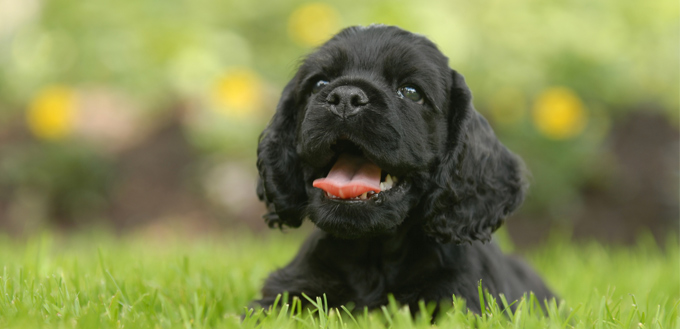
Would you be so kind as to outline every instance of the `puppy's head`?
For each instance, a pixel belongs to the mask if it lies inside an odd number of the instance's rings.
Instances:
[[[448,67],[448,60],[428,39],[394,27],[373,26],[346,28],[309,56],[285,88],[273,119],[261,136],[258,151],[258,167],[260,174],[258,194],[267,204],[269,212],[265,217],[270,226],[283,225],[298,227],[305,216],[326,232],[341,237],[352,238],[391,232],[408,217],[440,242],[463,242],[475,239],[488,240],[491,234],[522,201],[525,188],[520,160],[499,143],[485,119],[472,108],[470,92],[462,76]]]

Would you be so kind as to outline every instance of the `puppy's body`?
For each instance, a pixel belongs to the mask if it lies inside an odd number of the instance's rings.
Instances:
[[[462,76],[448,67],[448,60],[428,39],[393,27],[346,28],[308,57],[284,90],[275,115],[261,137],[258,149],[259,195],[270,211],[265,217],[270,226],[298,227],[306,217],[318,227],[289,265],[271,275],[265,285],[259,304],[266,307],[272,304],[277,295],[287,291],[293,295],[326,296],[331,307],[353,302],[358,306],[376,307],[385,304],[390,293],[402,304],[416,305],[418,301],[441,301],[455,295],[466,298],[470,309],[479,310],[477,286],[479,281],[494,295],[503,294],[511,301],[532,290],[539,298],[549,298],[551,294],[537,275],[519,261],[505,256],[490,241],[491,235],[522,202],[527,186],[522,162],[498,141],[487,121],[473,108],[470,92]],[[357,194],[344,195],[350,189]],[[355,191],[367,187],[369,192]]]
[[[301,292],[309,296],[321,296],[326,293],[329,305],[337,307],[351,302],[360,309],[367,307],[371,309],[387,304],[387,295],[392,294],[402,305],[409,305],[412,310],[417,310],[418,301],[439,301],[450,300],[453,295],[464,298],[470,310],[480,313],[478,288],[479,280],[488,292],[497,297],[502,294],[510,301],[520,299],[525,292],[532,291],[539,300],[549,299],[552,295],[540,278],[521,260],[503,255],[495,243],[484,243],[477,241],[470,244],[437,243],[417,230],[413,230],[390,236],[349,240],[336,238],[317,229],[307,240],[294,260],[285,267],[271,274],[262,290],[263,298],[257,302],[264,307],[271,306],[278,295],[287,292],[292,296],[301,296]]]

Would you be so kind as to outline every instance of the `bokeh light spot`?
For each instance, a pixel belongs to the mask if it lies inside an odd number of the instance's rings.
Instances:
[[[43,89],[36,94],[29,105],[27,113],[27,124],[32,134],[41,139],[50,140],[56,140],[61,139],[69,135],[72,130],[76,112],[76,93],[73,89],[66,86],[51,86]]]
[[[568,88],[564,87],[553,87],[543,91],[535,101],[533,109],[533,122],[540,132],[549,138],[558,140],[571,138],[581,133],[585,127],[587,119],[587,115],[582,102],[578,95]]]
[[[296,42],[304,46],[312,47],[317,46],[329,38],[338,30],[339,26],[340,16],[337,10],[328,4],[315,2],[302,5],[295,10],[290,16],[288,22],[288,32],[290,37]]]
[[[249,69],[244,68],[240,68],[229,71],[217,80],[213,89],[213,98],[216,103],[219,112],[232,116],[243,117],[253,113],[262,105],[263,84],[260,78],[256,73]]]

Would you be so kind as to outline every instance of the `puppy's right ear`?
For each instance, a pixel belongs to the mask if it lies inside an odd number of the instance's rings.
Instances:
[[[267,204],[268,213],[263,216],[270,227],[285,225],[291,227],[300,227],[303,217],[303,211],[307,201],[300,159],[296,151],[298,105],[299,105],[295,90],[297,86],[297,75],[285,87],[275,113],[270,123],[260,136],[257,152],[258,157],[257,164],[259,175],[257,193],[260,199]]]
[[[426,201],[427,207],[424,215],[426,219],[423,230],[441,243],[453,242],[458,243],[470,242],[474,240],[489,241],[492,234],[522,202],[527,188],[524,165],[520,158],[512,153],[498,140],[486,119],[473,108],[472,95],[462,75],[451,69],[452,84],[449,94],[449,133],[447,147],[433,176],[433,189]]]

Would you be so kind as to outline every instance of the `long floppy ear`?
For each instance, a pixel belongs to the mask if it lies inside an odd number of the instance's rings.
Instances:
[[[441,242],[450,242],[461,243],[476,240],[488,241],[495,230],[502,225],[504,219],[522,203],[527,186],[524,176],[525,170],[522,161],[499,142],[485,118],[473,108],[471,93],[462,76],[452,69],[453,84],[450,91],[448,121],[448,141],[433,178],[435,186],[428,196],[426,207],[424,231]]]
[[[291,227],[300,227],[303,217],[303,210],[307,202],[300,160],[296,150],[298,104],[295,93],[297,76],[287,84],[283,91],[275,113],[270,123],[260,136],[257,153],[258,157],[257,164],[259,175],[257,193],[260,199],[266,203],[269,212],[263,216],[270,227],[285,225]]]

